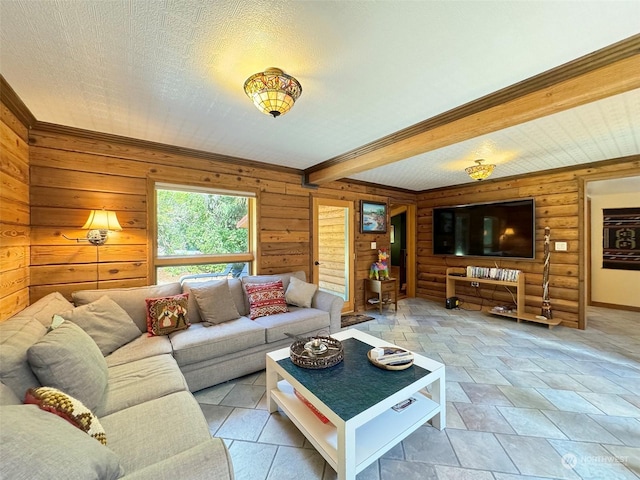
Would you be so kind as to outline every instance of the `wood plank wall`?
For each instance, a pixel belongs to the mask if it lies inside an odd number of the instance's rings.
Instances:
[[[563,325],[575,328],[579,327],[580,267],[580,249],[587,248],[578,241],[581,237],[579,204],[580,180],[590,176],[616,172],[640,171],[640,157],[636,156],[612,162],[603,162],[598,166],[561,170],[511,179],[478,182],[464,186],[434,190],[418,194],[418,265],[417,296],[444,302],[445,296],[445,273],[447,267],[460,267],[469,265],[493,267],[495,259],[445,257],[432,254],[432,212],[434,207],[532,197],[536,205],[536,251],[535,260],[526,261],[498,260],[499,267],[519,269],[526,274],[526,312],[540,314],[542,298],[543,250],[544,228],[549,225],[551,242],[566,241],[569,249],[565,252],[551,252],[550,283],[550,297],[554,318],[561,319]],[[479,296],[475,289],[458,283],[455,294],[464,300],[463,308],[478,309],[482,305],[493,305],[512,302],[512,297],[505,289],[493,288],[480,289]]]
[[[30,234],[29,185],[29,152],[27,127],[2,103],[0,107],[0,280],[0,322],[29,305],[29,256]]]
[[[323,205],[319,207],[318,217],[318,227],[321,232],[321,236],[322,242],[318,242],[319,258],[323,258],[323,265],[320,269],[319,279],[318,284],[320,288],[326,291],[341,295],[345,292],[346,281],[344,273],[346,267],[345,263],[344,244],[346,231],[345,222],[344,208]]]
[[[72,291],[80,289],[138,286],[148,284],[147,271],[148,230],[146,184],[148,176],[160,181],[188,184],[192,183],[214,187],[257,192],[257,220],[258,226],[257,273],[277,273],[303,269],[311,277],[311,196],[352,200],[359,206],[359,199],[415,204],[415,195],[356,183],[334,182],[314,190],[301,186],[301,177],[297,172],[266,168],[262,165],[245,162],[236,164],[221,156],[180,150],[176,148],[59,127],[40,126],[30,132],[31,184],[31,302],[53,291],[59,291],[69,298]],[[123,231],[110,234],[107,244],[100,247],[69,241],[60,236],[83,237],[87,234],[78,228],[86,221],[89,210],[103,207],[117,212]],[[390,244],[389,235],[373,235],[356,233],[356,299],[362,299],[363,279],[367,277],[370,264],[377,258],[377,251],[370,250],[370,241],[376,241],[380,247]],[[357,226],[360,212],[354,211]]]

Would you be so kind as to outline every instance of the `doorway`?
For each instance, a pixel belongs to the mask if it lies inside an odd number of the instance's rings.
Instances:
[[[343,313],[354,312],[354,237],[354,206],[352,201],[313,197],[313,263],[312,267],[314,283],[322,290],[340,296],[344,301]]]
[[[391,276],[398,279],[399,298],[411,297],[415,297],[416,283],[416,206],[411,204],[391,204],[390,217],[391,233],[390,237],[391,249]]]

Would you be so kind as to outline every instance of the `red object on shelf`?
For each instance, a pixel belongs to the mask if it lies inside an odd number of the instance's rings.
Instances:
[[[295,389],[294,388],[294,392],[297,398],[303,402],[317,417],[317,418],[325,424],[330,423],[329,419],[325,416],[310,402],[301,394]]]

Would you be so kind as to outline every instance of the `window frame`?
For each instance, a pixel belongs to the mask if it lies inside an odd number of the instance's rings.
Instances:
[[[196,183],[178,182],[174,183],[149,177],[147,185],[147,207],[148,252],[148,276],[150,284],[157,284],[157,267],[237,263],[249,263],[249,275],[253,272],[256,257],[257,235],[256,214],[257,192],[244,190],[234,190]],[[157,256],[157,236],[158,232],[157,223],[157,193],[158,189],[167,190],[246,197],[249,199],[247,216],[248,240],[248,251],[244,253],[218,254],[186,255]]]

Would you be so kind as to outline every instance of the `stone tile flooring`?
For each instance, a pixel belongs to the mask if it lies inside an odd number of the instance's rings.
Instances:
[[[608,480],[640,478],[640,313],[590,308],[588,314],[588,329],[584,331],[559,327],[550,330],[541,325],[488,316],[478,312],[445,309],[437,303],[419,299],[401,300],[397,312],[390,311],[355,327],[441,362],[447,366],[447,429],[441,432],[426,424],[358,475],[358,480],[446,480],[531,480],[543,478]],[[195,393],[214,435],[224,438],[230,450],[237,480],[335,480],[336,474],[283,413],[269,414],[266,409],[264,371]]]

